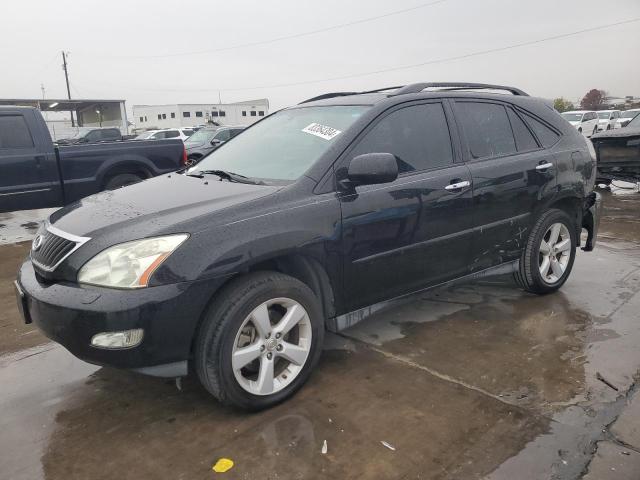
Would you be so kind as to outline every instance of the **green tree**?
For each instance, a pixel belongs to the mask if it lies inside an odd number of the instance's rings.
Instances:
[[[568,100],[564,99],[563,97],[559,97],[559,98],[554,99],[554,108],[560,113],[572,110],[575,108],[573,103]]]

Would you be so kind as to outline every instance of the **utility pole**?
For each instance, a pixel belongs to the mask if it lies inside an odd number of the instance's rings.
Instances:
[[[44,100],[46,97],[45,91],[45,87],[43,83],[41,83],[42,99]],[[43,112],[43,114],[46,122],[47,119],[48,121],[47,111]],[[42,110],[40,102],[39,103],[39,109]]]
[[[62,51],[63,67],[64,72],[65,74],[66,86],[68,95],[68,99],[71,100],[70,86],[69,84],[68,71],[65,51]],[[73,127],[75,126],[73,112],[74,111],[70,110],[72,128]]]

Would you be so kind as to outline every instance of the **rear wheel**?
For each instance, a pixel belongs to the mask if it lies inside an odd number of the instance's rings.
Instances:
[[[524,289],[530,292],[539,294],[550,293],[560,288],[567,279],[572,269],[575,257],[577,241],[577,235],[574,221],[566,212],[556,209],[551,209],[541,215],[533,228],[521,257],[519,269],[514,275],[516,282]]]
[[[306,382],[319,357],[324,336],[324,323],[320,306],[316,297],[306,285],[291,277],[275,272],[260,272],[243,277],[233,282],[217,295],[199,330],[194,357],[196,371],[201,382],[206,389],[222,402],[251,410],[267,408],[281,402],[292,395]]]
[[[105,190],[113,190],[142,181],[144,179],[137,175],[129,173],[119,174],[112,177],[105,183]]]

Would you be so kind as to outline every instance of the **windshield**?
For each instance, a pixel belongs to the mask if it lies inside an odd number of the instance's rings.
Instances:
[[[640,113],[640,109],[639,111],[627,111],[621,112],[620,118],[624,118],[625,119],[630,118],[634,118]]]
[[[212,140],[217,130],[213,129],[200,129],[191,135],[185,142],[185,144],[201,144],[209,142]]]
[[[600,111],[602,112],[598,112],[598,115],[597,113],[599,119],[606,119],[608,120],[610,118],[611,112],[604,112]]]
[[[323,153],[329,149],[339,136],[346,129],[370,107],[367,106],[329,106],[300,108],[281,111],[261,121],[203,159],[193,171],[216,170],[227,170],[247,177],[289,181],[299,178]]]
[[[578,122],[582,120],[583,114],[581,113],[562,113],[562,115],[566,120],[570,122],[575,121],[573,122]]]

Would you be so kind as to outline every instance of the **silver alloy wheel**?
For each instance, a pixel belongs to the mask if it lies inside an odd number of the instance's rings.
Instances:
[[[308,312],[297,302],[288,298],[274,298],[259,305],[245,318],[235,337],[232,354],[232,366],[235,378],[243,389],[252,394],[261,396],[274,394],[289,385],[299,374],[307,361],[312,343],[312,328]]]
[[[569,263],[572,245],[571,236],[566,226],[561,223],[554,223],[548,228],[543,237],[539,250],[539,270],[544,282],[548,284],[553,284],[559,281],[562,277]]]

